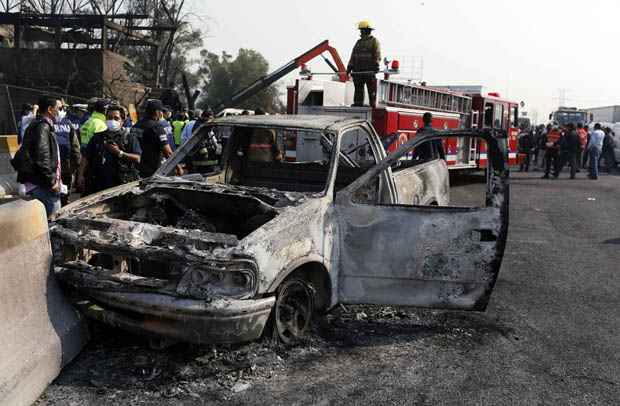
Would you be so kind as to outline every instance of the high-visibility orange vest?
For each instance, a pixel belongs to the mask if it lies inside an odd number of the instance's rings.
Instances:
[[[579,136],[581,149],[585,149],[585,148],[587,144],[587,132],[585,129],[581,128],[582,129],[578,129],[578,134]]]
[[[547,148],[557,148],[559,147],[558,143],[561,137],[561,132],[558,130],[553,129],[549,132],[547,136],[547,143],[552,143],[555,145]]]

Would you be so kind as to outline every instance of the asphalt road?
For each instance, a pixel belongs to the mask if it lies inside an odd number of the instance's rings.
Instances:
[[[119,332],[95,331],[95,339],[77,361],[70,365],[41,398],[38,404],[250,404],[391,404],[448,405],[459,404],[528,405],[547,404],[572,405],[614,405],[620,403],[620,177],[602,176],[599,181],[577,180],[540,180],[540,173],[512,175],[511,226],[503,266],[488,310],[484,313],[449,312],[369,307],[343,308],[332,314],[306,343],[287,349],[265,342],[230,348],[200,348],[180,345],[164,351],[150,351],[136,338]]]

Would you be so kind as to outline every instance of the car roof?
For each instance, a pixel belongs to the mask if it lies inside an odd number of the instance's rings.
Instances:
[[[359,124],[367,122],[363,119],[354,119],[340,116],[318,115],[249,115],[247,116],[231,116],[218,118],[213,121],[214,124],[244,126],[276,127],[287,128],[299,128],[324,131],[328,129],[336,131],[353,124]]]

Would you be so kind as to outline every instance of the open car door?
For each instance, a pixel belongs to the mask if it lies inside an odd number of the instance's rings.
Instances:
[[[415,138],[400,148],[336,195],[336,209],[339,227],[338,246],[336,250],[338,298],[341,303],[396,305],[450,309],[485,310],[498,275],[507,237],[509,201],[508,171],[506,165],[505,139],[499,139],[500,132],[465,130],[439,132]],[[485,207],[450,207],[383,204],[379,185],[387,179],[391,166],[422,143],[449,137],[474,137],[487,142],[490,166],[487,175]],[[377,195],[374,203],[359,202],[356,196],[368,196],[367,190],[374,190]]]

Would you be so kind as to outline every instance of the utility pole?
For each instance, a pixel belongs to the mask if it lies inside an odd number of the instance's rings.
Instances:
[[[569,92],[569,89],[565,88],[559,88],[558,91],[558,100],[559,106],[557,107],[566,107],[567,105],[567,96]]]

